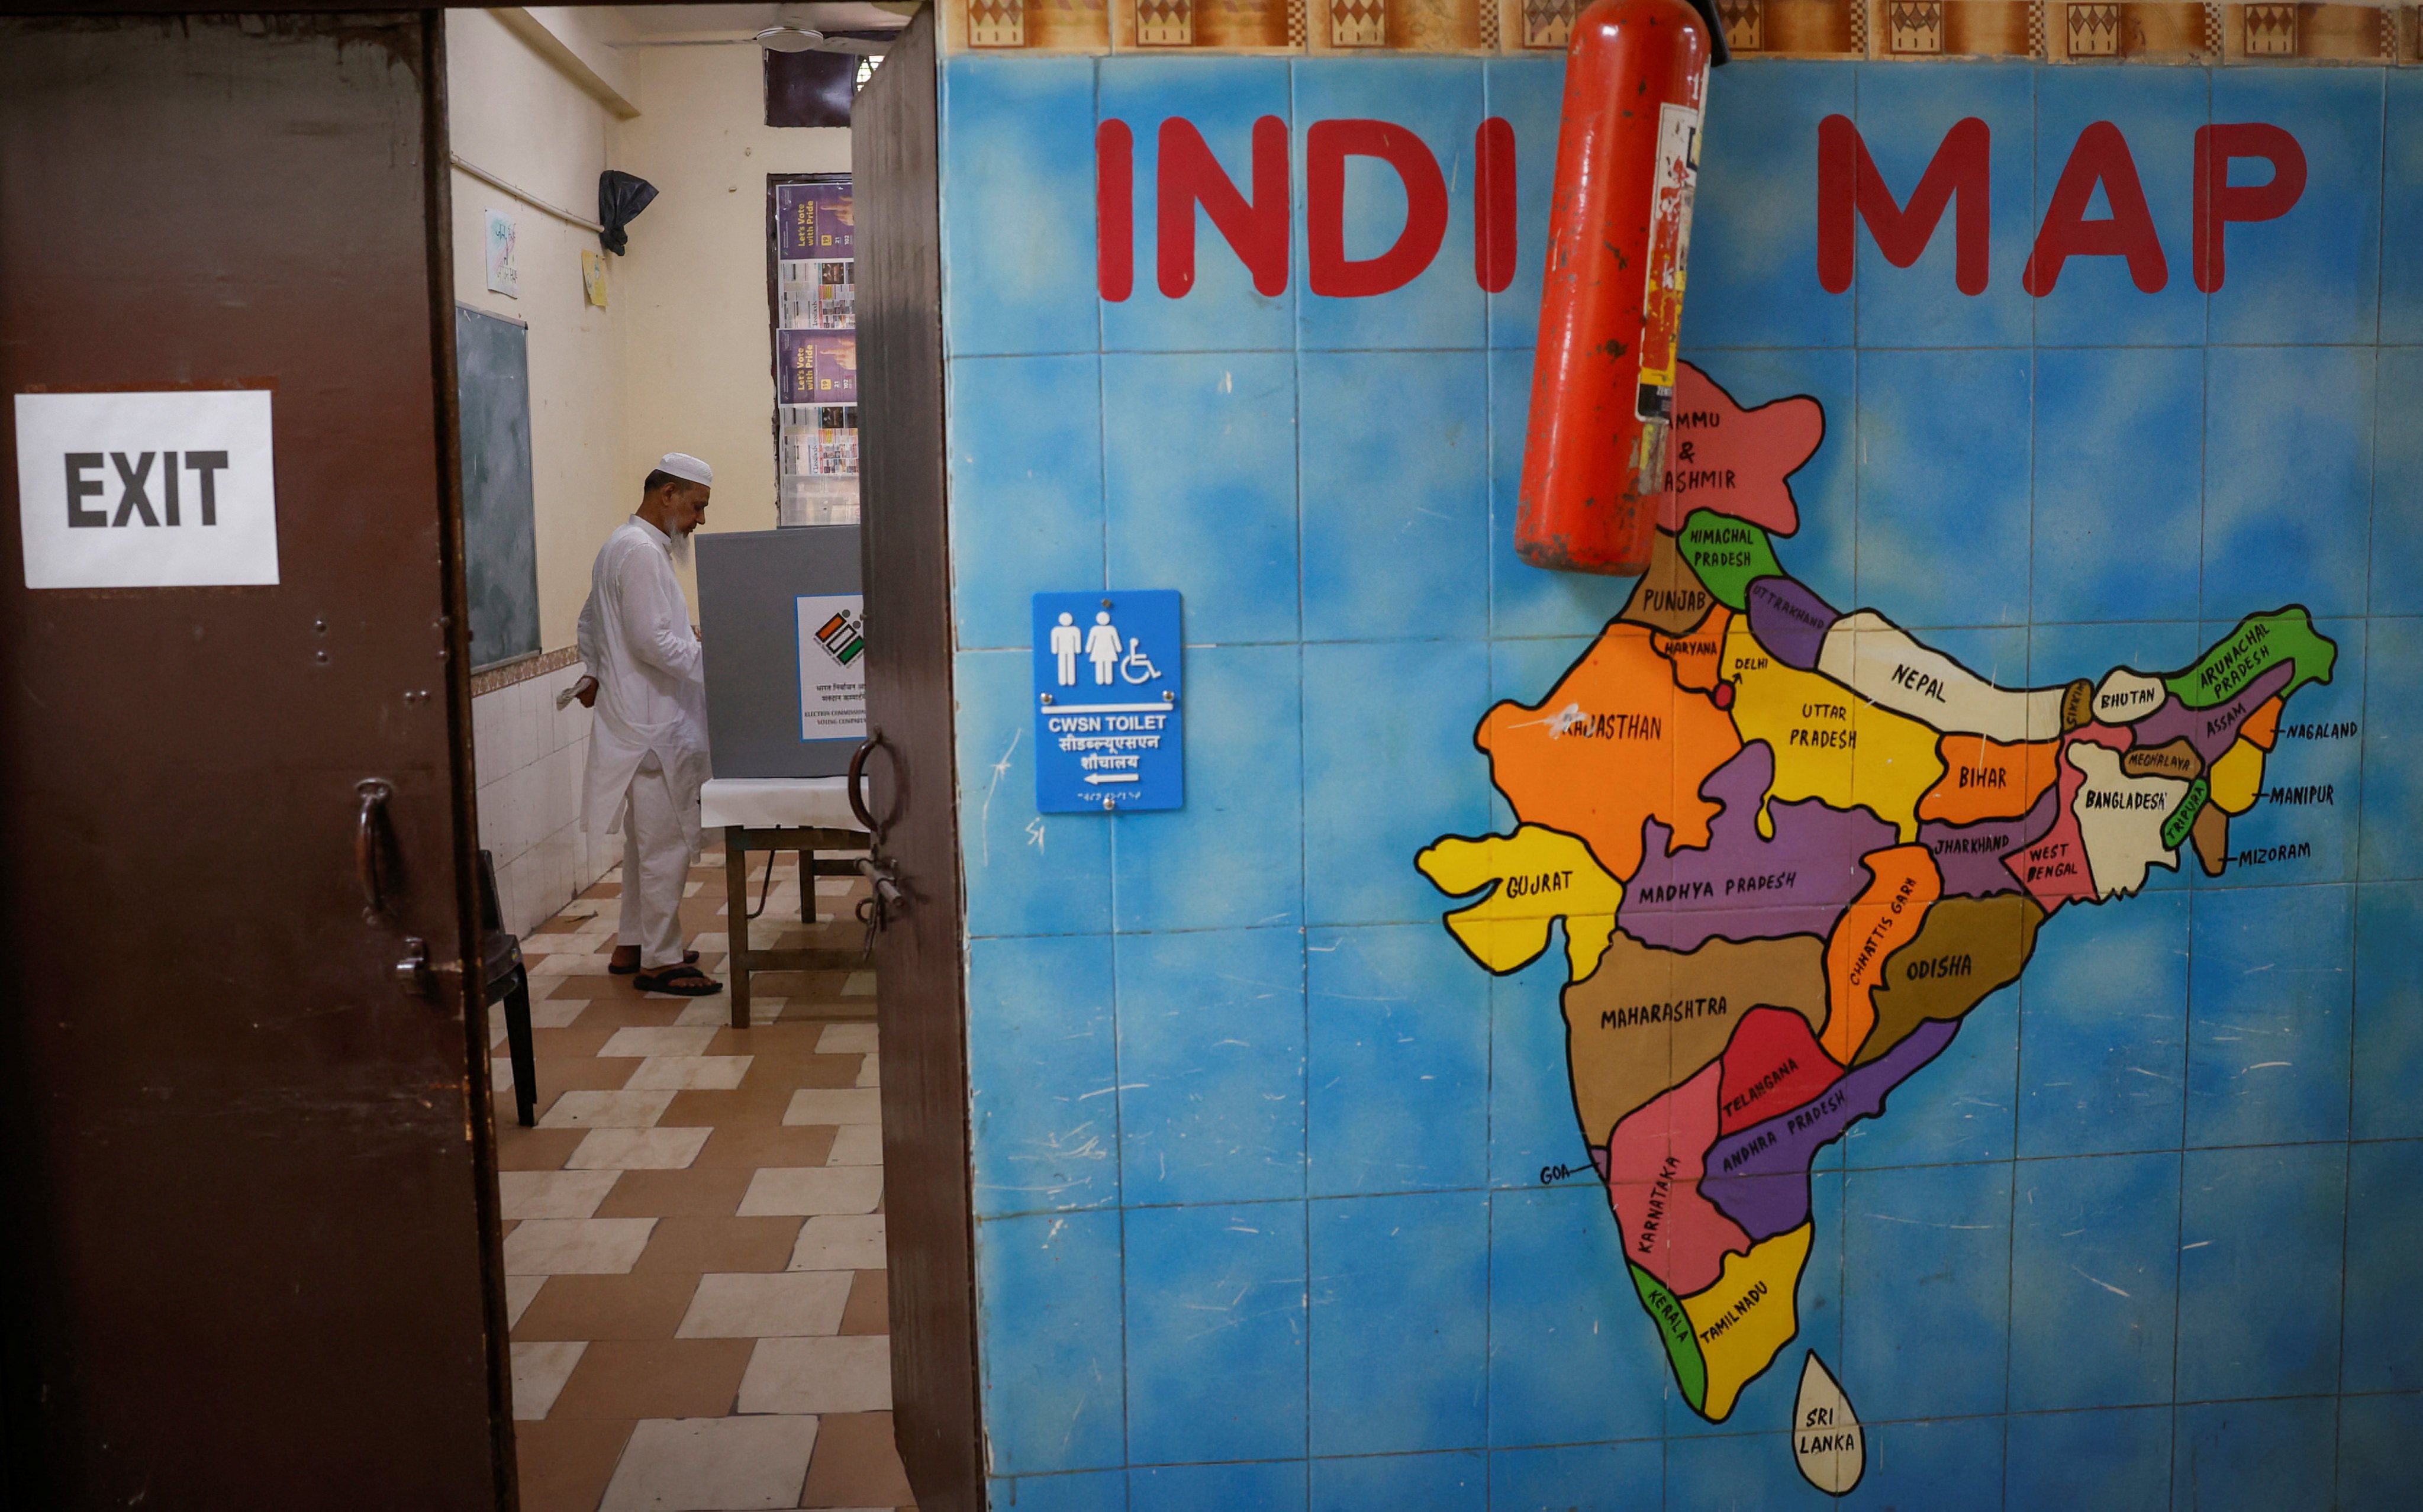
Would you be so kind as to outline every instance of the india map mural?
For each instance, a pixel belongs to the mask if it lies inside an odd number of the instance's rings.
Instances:
[[[2259,801],[2266,757],[2299,690],[2331,679],[2336,648],[2296,605],[2249,616],[2183,669],[2113,667],[2098,680],[2032,688],[2001,688],[1893,624],[1888,606],[1838,607],[1794,578],[1776,549],[1799,523],[1787,479],[1816,451],[1826,422],[1816,400],[1794,397],[1745,412],[1709,377],[1686,365],[1678,395],[1674,469],[1654,562],[1624,607],[1539,703],[1490,707],[1473,734],[1518,823],[1511,834],[1437,839],[1415,862],[1445,893],[1472,900],[1444,917],[1456,940],[1491,973],[1512,973],[1543,954],[1562,921],[1567,983],[1562,992],[1571,1094],[1640,1303],[1655,1325],[1680,1394],[1705,1421],[1721,1423],[1797,1332],[1797,1292],[1812,1246],[1811,1162],[1952,1043],[1968,1013],[2024,972],[2039,934],[2071,907],[2127,907],[2154,867],[2227,868],[2230,821]]]

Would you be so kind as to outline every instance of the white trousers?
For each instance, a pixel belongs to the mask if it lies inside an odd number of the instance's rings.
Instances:
[[[684,953],[679,908],[683,899],[690,858],[686,834],[658,759],[652,753],[644,758],[627,791],[627,806],[624,816],[625,850],[618,943],[640,948],[641,969],[651,973],[682,962]]]

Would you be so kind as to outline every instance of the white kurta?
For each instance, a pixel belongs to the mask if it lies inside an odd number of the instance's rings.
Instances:
[[[583,799],[583,820],[592,837],[601,839],[616,827],[634,777],[652,754],[663,772],[688,852],[694,858],[700,847],[699,794],[709,769],[701,644],[689,625],[687,606],[673,567],[669,537],[636,514],[610,536],[593,565],[592,591],[579,616],[577,649],[597,684]]]

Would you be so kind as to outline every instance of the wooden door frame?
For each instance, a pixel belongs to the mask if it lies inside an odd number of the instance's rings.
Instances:
[[[474,1113],[470,1125],[480,1228],[497,1506],[501,1510],[519,1508],[517,1438],[513,1400],[509,1307],[506,1287],[485,981],[472,683],[473,669],[465,532],[453,269],[451,133],[445,10],[429,8],[424,13],[423,165],[440,517],[441,593],[447,623],[447,678],[458,935],[466,947],[451,984],[463,1009]]]

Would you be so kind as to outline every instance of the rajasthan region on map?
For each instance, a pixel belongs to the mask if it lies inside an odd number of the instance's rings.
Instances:
[[[2336,651],[2301,606],[2251,615],[2187,669],[2159,673],[2115,666],[2098,682],[2018,690],[1993,685],[1873,609],[1839,610],[1783,570],[1772,543],[1798,528],[1788,477],[1815,452],[1825,427],[1817,401],[1795,397],[1747,411],[1687,364],[1677,398],[1676,461],[1652,564],[1624,607],[1538,704],[1497,703],[1473,735],[1517,821],[1512,834],[1439,838],[1415,862],[1458,906],[1444,922],[1482,968],[1507,974],[1539,957],[1561,920],[1568,983],[1562,992],[1572,1095],[1641,1304],[1657,1329],[1681,1394],[1704,1419],[1719,1423],[1797,1332],[1797,1289],[1812,1247],[1812,1159],[1946,1048],[1973,1007],[2022,974],[2040,934],[2065,907],[2126,900],[2189,847],[2209,874],[2225,865],[2230,820],[2255,805],[2286,701],[2332,673]]]

